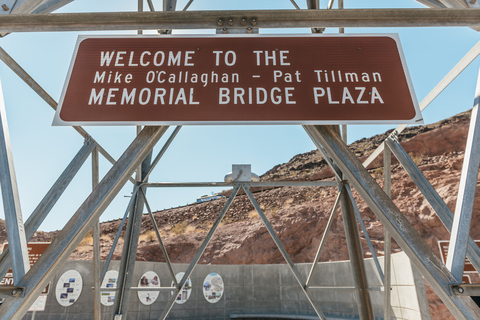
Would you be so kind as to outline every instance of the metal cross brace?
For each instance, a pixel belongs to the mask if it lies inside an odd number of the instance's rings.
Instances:
[[[132,174],[169,127],[145,127],[110,170],[91,194],[86,199],[47,249],[26,275],[22,279],[18,285],[26,288],[24,298],[6,300],[0,308],[0,318],[21,320],[25,314],[49,281],[50,281],[90,229],[103,212],[122,188]]]
[[[455,278],[435,254],[383,190],[333,130],[326,126],[313,126],[316,132],[315,136],[328,153],[339,167],[342,172],[389,232],[422,274],[457,319],[477,319],[476,315],[480,314],[480,310],[471,298],[453,296],[450,285],[458,282]]]
[[[417,186],[433,209],[447,230],[451,233],[454,216],[452,212],[427,179],[415,164],[408,154],[403,148],[398,141],[391,138],[388,138],[385,142],[388,147],[392,152],[411,178],[415,184]],[[470,236],[469,241],[469,245],[467,249],[467,255],[470,260],[477,271],[480,270],[480,248],[476,245],[474,240]]]
[[[176,300],[178,295],[186,284],[187,281],[197,264],[205,249],[213,236],[219,225],[229,208],[239,190],[241,186],[240,184],[237,184],[228,199],[223,208],[209,232],[201,245],[194,258],[185,272],[183,277],[180,281],[178,285],[177,289],[173,294],[159,318],[160,319],[166,319],[174,304]]]

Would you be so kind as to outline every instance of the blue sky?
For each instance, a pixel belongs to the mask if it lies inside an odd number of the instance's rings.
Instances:
[[[231,164],[252,164],[252,171],[260,175],[278,164],[289,161],[294,155],[312,150],[314,146],[300,126],[184,126],[152,175],[150,181],[223,181],[224,175],[231,171]],[[70,127],[51,127],[54,111],[0,61],[0,78],[6,107],[23,215],[25,220],[35,208],[48,190],[81,147],[84,139]],[[468,28],[371,28],[367,29],[346,29],[346,33],[398,33],[400,38],[408,67],[418,101],[422,99],[479,40],[479,33]],[[59,100],[78,34],[113,34],[113,32],[73,32],[53,33],[15,33],[0,39],[0,44],[55,100]],[[426,123],[435,122],[466,110],[472,107],[479,63],[475,61],[422,113]],[[90,160],[89,159],[39,230],[47,231],[61,229],[90,192],[91,188]],[[118,158],[133,139],[136,131],[135,127],[84,127],[113,157]],[[213,188],[199,189],[177,189],[149,190],[149,202],[154,210],[179,206],[194,202],[197,197],[222,190]],[[294,9],[289,0],[265,1],[217,1],[195,0],[189,10],[235,9]],[[137,11],[137,1],[88,0],[84,1],[76,0],[58,12],[129,11]],[[413,8],[422,6],[412,0],[367,1],[345,0],[345,8]],[[125,210],[133,186],[129,182],[100,219],[103,221],[120,218]],[[392,127],[383,125],[349,126],[348,133],[350,142],[382,132]],[[275,30],[271,29],[259,33],[309,33],[308,29]],[[101,177],[110,169],[110,165],[101,157]],[[190,30],[181,33],[214,33],[213,30]],[[182,9],[187,1],[178,0],[178,8]],[[157,9],[161,8],[161,2],[153,0]],[[327,33],[337,33],[339,29],[327,29]],[[325,7],[328,1],[321,0],[321,8]],[[163,138],[155,150],[160,150]],[[135,32],[116,32],[122,34],[132,34]],[[297,1],[299,5],[304,7],[304,2]],[[0,214],[3,219],[3,207]]]

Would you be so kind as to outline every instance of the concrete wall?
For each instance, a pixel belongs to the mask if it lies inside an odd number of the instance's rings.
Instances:
[[[192,294],[186,303],[174,305],[168,319],[229,319],[230,314],[259,313],[315,315],[311,305],[301,290],[287,265],[198,265],[191,276],[192,284]],[[24,319],[47,320],[68,320],[93,319],[93,282],[91,261],[68,261],[53,281],[49,292],[45,311],[29,312]],[[347,260],[342,262],[322,263],[317,266],[311,286],[336,286],[336,288],[312,290],[313,299],[318,302],[323,312],[329,317],[356,318],[357,312],[354,289],[338,287],[353,286],[350,264]],[[428,310],[422,278],[412,267],[407,257],[403,253],[393,255],[392,294],[393,313],[396,319],[429,319],[429,313],[422,314],[422,310]],[[83,277],[83,290],[78,300],[72,305],[68,307],[61,306],[55,297],[55,287],[60,276],[66,271],[76,269]],[[127,319],[158,319],[165,304],[171,297],[171,293],[163,291],[152,305],[146,306],[140,303],[136,292],[131,293]],[[383,293],[379,279],[372,260],[367,258],[366,263],[369,282],[375,315],[377,319],[383,318]],[[214,304],[207,302],[203,295],[203,281],[210,272],[216,272],[223,278],[225,289],[221,300]],[[146,271],[154,271],[159,275],[162,287],[170,286],[172,280],[165,264],[136,262],[134,278],[137,282]],[[113,306],[109,307],[102,306],[102,319],[113,319]],[[299,264],[298,268],[305,280],[311,266],[310,264]],[[175,272],[185,271],[188,266],[184,264],[174,264]],[[113,261],[110,268],[118,270],[119,261]]]

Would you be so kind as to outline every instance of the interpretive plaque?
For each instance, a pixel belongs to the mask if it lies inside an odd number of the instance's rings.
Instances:
[[[406,67],[397,35],[368,35],[222,36],[211,36],[175,36],[79,37],[72,62],[54,121],[54,125],[145,125],[198,124],[326,124],[351,123],[421,123],[422,119]]]

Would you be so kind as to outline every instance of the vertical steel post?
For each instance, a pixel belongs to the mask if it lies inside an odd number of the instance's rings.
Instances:
[[[341,125],[341,129],[342,139],[346,144],[347,142],[347,125]],[[338,0],[338,9],[340,10],[344,9],[344,5],[343,0]],[[344,34],[345,30],[345,28],[339,28],[339,32],[340,34]]]
[[[26,288],[24,296],[16,299],[7,299],[0,308],[0,319],[21,320],[30,307],[48,283],[60,269],[71,253],[78,245],[100,216],[129,179],[135,170],[150,152],[168,128],[164,126],[157,127],[151,126],[144,128],[94,190],[87,198],[34,265],[30,271],[22,279],[18,285]]]
[[[171,144],[174,138],[175,138],[182,126],[176,126],[174,130],[170,136],[167,140],[162,148],[152,162],[149,172],[146,174],[145,179],[148,179],[149,176],[165,153],[167,149]]]
[[[385,227],[384,234],[384,319],[391,319],[391,254],[391,238],[390,234]],[[391,150],[387,145],[384,150],[384,188],[387,196],[391,198]]]
[[[174,11],[176,10],[177,0],[163,0],[163,4],[162,9],[164,11]],[[158,33],[163,34],[171,34],[172,32],[172,30],[166,29],[165,29],[158,30]],[[186,5],[189,6],[189,4]]]
[[[480,163],[480,114],[478,111],[480,100],[480,70],[479,72],[475,96],[474,106],[472,110],[471,117],[460,182],[452,229],[449,248],[446,263],[447,267],[458,281],[458,283],[462,283],[462,278],[464,270],[466,251],[467,251],[473,207]]]
[[[28,255],[27,244],[20,203],[14,165],[13,157],[10,143],[10,139],[3,96],[3,91],[0,84],[0,179],[5,219],[11,259],[14,283],[16,286],[18,284],[30,267]]]
[[[368,246],[372,254],[372,258],[376,267],[377,272],[383,284],[384,279],[384,275],[380,264],[376,253],[370,238],[364,222],[361,215],[352,193],[350,185],[345,185],[345,186],[349,196],[352,203],[353,209],[362,230]]]
[[[360,319],[364,320],[368,319],[373,320],[374,316],[369,293],[363,254],[360,238],[352,202],[345,186],[343,186],[340,197],[341,209],[344,222],[347,245],[350,259],[357,297],[357,302]]]
[[[111,260],[119,239],[129,213],[132,209],[134,202],[133,200],[136,199],[136,195],[139,191],[140,187],[136,186],[135,185],[133,193],[132,191],[132,196],[128,204],[121,222],[120,223],[114,240],[111,248],[104,265],[101,275],[101,280],[103,283],[103,280],[110,264]]]
[[[125,235],[123,252],[119,270],[119,274],[117,286],[118,289],[114,305],[114,316],[119,315],[126,318],[128,310],[128,302],[130,295],[130,288],[132,283],[138,245],[142,222],[143,210],[145,202],[139,191],[137,193],[134,200],[135,204],[131,211],[129,216]],[[137,171],[137,179],[141,183],[151,167],[152,152],[151,151],[141,164],[140,172]]]
[[[93,230],[93,264],[94,286],[94,320],[101,320],[101,297],[100,290],[101,282],[100,248],[100,222],[98,218],[94,223]],[[99,149],[95,148],[92,153],[92,191],[95,189],[99,182],[99,155],[98,150]]]

